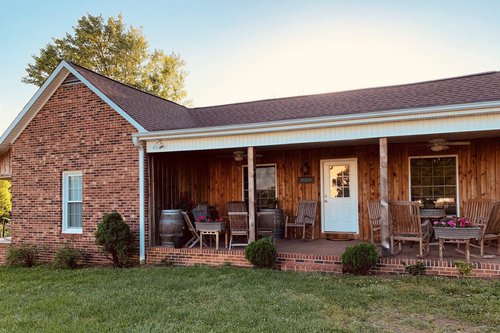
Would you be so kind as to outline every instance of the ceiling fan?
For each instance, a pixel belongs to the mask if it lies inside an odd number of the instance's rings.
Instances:
[[[238,151],[233,151],[233,153],[231,154],[219,155],[219,157],[233,157],[236,162],[240,162],[244,160],[247,156],[246,152],[245,152],[241,150],[236,150]],[[260,154],[256,154],[255,157],[262,157],[262,155]]]
[[[455,141],[447,141],[444,139],[432,139],[434,140],[429,140],[429,141],[428,145],[433,152],[438,152],[449,149],[451,145],[452,146],[469,145],[470,145],[470,141],[461,141],[463,142]]]

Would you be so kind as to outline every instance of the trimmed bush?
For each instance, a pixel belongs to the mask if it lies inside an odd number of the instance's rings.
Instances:
[[[263,238],[256,241],[252,242],[246,247],[245,252],[245,258],[251,262],[256,268],[272,268],[276,262],[277,252],[276,246],[267,238]]]
[[[360,243],[353,246],[347,247],[342,255],[341,260],[342,258],[343,271],[347,273],[351,273],[361,275],[366,275],[370,270],[376,264],[378,260],[378,255],[376,247],[372,244],[366,243]]]
[[[415,276],[420,275],[424,275],[426,270],[426,267],[423,262],[417,262],[416,264],[412,265],[406,265],[405,267],[405,271],[411,275]]]
[[[66,246],[59,249],[55,255],[53,261],[54,267],[64,269],[75,269],[83,265],[85,261],[86,257],[83,251],[67,246]]]
[[[14,266],[18,266],[31,267],[35,265],[38,258],[38,253],[39,251],[37,245],[27,244],[17,246],[13,246],[9,248],[7,253],[6,260],[7,265]]]
[[[101,249],[103,253],[111,255],[111,259],[115,267],[125,267],[130,265],[130,259],[129,257],[133,249],[133,244],[134,240],[133,235],[128,225],[124,221],[120,214],[116,212],[112,212],[103,216],[102,222],[98,224],[95,234],[96,240],[96,244],[101,246]]]
[[[460,277],[465,277],[469,275],[472,271],[474,269],[474,265],[472,263],[461,261],[454,261],[454,265],[457,269],[458,273],[459,273]]]

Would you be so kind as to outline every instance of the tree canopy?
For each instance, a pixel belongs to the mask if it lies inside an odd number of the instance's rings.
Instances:
[[[162,50],[155,49],[150,52],[148,43],[141,29],[126,25],[121,14],[116,18],[110,17],[106,20],[101,15],[95,16],[89,14],[79,19],[72,34],[68,33],[62,38],[55,38],[42,49],[38,55],[32,55],[34,62],[29,64],[26,69],[27,75],[21,80],[25,83],[41,86],[62,59],[71,61],[121,82],[162,97],[180,103],[190,103],[186,99],[187,94],[184,88],[185,80],[187,73],[184,60],[176,53],[167,54]]]
[[[0,218],[4,216],[6,217],[10,215],[10,212],[12,208],[11,197],[10,186],[10,182],[6,180],[0,180]]]

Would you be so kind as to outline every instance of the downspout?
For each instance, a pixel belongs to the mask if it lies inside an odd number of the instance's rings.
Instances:
[[[139,148],[139,242],[140,248],[139,257],[141,264],[145,264],[145,199],[144,186],[145,182],[144,177],[144,148],[143,146],[136,137],[133,137],[133,144]]]

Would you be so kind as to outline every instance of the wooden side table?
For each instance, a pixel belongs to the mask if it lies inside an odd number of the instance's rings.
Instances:
[[[203,235],[211,236],[215,236],[216,240],[216,250],[219,250],[219,237],[220,233],[225,233],[225,242],[224,244],[227,249],[228,239],[228,234],[226,229],[225,222],[195,222],[196,228],[198,232],[199,230],[200,236],[200,250],[203,246]]]

